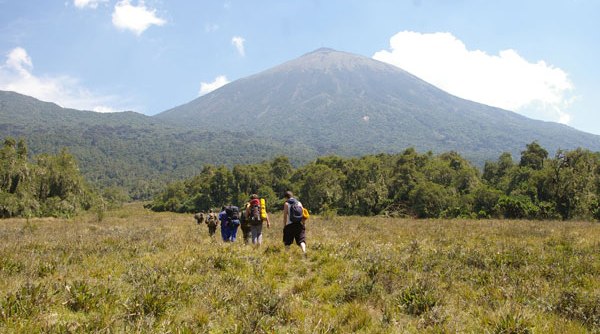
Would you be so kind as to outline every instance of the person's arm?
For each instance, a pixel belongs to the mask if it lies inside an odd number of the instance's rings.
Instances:
[[[265,218],[267,225],[267,227],[270,228],[270,222],[268,213],[264,212],[266,213],[266,220]]]
[[[289,207],[287,202],[284,203],[283,212],[283,227],[285,227],[287,223],[288,217]]]

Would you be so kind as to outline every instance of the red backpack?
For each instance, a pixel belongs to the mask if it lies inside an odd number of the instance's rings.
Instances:
[[[258,199],[254,199],[250,201],[249,214],[248,218],[247,218],[251,226],[252,225],[259,225],[262,223],[261,212],[260,200]]]

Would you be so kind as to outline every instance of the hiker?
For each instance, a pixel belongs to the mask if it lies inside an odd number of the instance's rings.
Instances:
[[[219,220],[217,214],[211,209],[209,209],[206,220],[206,224],[208,227],[209,236],[212,237],[215,235],[217,226],[219,222]]]
[[[236,240],[237,230],[240,224],[240,219],[239,221],[240,216],[238,207],[233,205],[225,206],[225,213],[227,225],[226,228],[227,231],[224,237],[224,241],[229,242],[233,242]]]
[[[240,229],[242,230],[243,236],[244,244],[249,244],[251,240],[251,228],[249,224],[249,222],[247,218],[247,208],[249,207],[249,203],[246,203],[243,209],[240,214]]]
[[[226,209],[224,205],[218,215],[218,220],[220,221],[221,227],[221,235],[224,242],[228,242],[230,238],[230,230],[228,227],[228,219]]]
[[[283,209],[283,221],[284,225],[283,234],[283,241],[286,249],[289,249],[291,244],[295,241],[301,248],[304,255],[306,255],[305,226],[303,222],[304,217],[302,204],[298,200],[293,197],[293,193],[287,190],[284,196],[286,200]]]
[[[194,215],[194,219],[196,220],[196,224],[199,225],[205,223],[205,216],[203,212],[199,212],[195,214]]]
[[[246,206],[246,218],[250,226],[252,238],[253,245],[260,246],[262,243],[262,234],[263,222],[266,222],[268,228],[270,227],[270,223],[268,215],[266,211],[266,204],[264,199],[259,199],[259,196],[256,194],[252,194],[249,201]]]

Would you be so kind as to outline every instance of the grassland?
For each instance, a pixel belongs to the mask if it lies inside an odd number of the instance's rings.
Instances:
[[[0,333],[283,333],[483,333],[600,333],[600,224],[583,222],[423,220],[347,217],[314,218],[307,225],[308,257],[303,258],[297,246],[286,252],[281,243],[280,217],[272,217],[276,226],[265,231],[265,242],[259,250],[241,243],[224,244],[209,237],[205,226],[197,226],[190,215],[148,212],[138,204],[101,215],[89,214],[69,219],[11,219],[0,222]]]

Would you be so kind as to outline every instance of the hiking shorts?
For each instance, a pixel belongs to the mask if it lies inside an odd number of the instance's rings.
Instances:
[[[304,242],[305,244],[305,228],[304,224],[300,223],[293,223],[285,226],[283,232],[283,241],[285,246],[289,246],[295,241],[297,245],[299,245]]]

